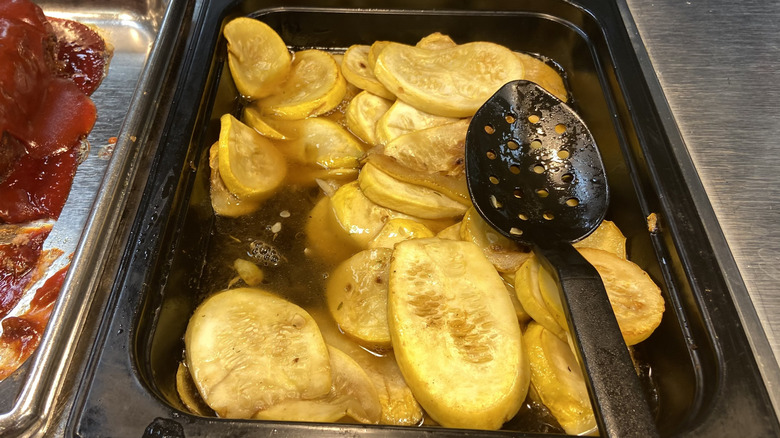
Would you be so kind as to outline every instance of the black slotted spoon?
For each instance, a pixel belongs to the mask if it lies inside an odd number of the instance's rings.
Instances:
[[[532,82],[521,80],[507,83],[480,107],[471,121],[466,138],[466,172],[469,191],[475,208],[486,222],[505,236],[532,247],[540,260],[556,278],[561,290],[561,298],[578,359],[584,375],[601,435],[611,437],[658,437],[657,429],[598,272],[570,244],[588,236],[603,220],[608,204],[609,194],[602,160],[593,138],[585,124],[571,108]]]

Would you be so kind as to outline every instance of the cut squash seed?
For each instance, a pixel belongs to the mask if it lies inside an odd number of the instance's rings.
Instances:
[[[441,426],[480,429],[497,429],[517,412],[528,390],[529,376],[528,362],[522,347],[520,327],[503,282],[479,249],[473,243],[432,238],[409,240],[396,245],[390,270],[389,307],[389,323],[396,360],[413,393],[428,414]]]
[[[287,120],[296,120],[322,114],[332,110],[341,102],[346,92],[346,82],[337,63],[329,53],[318,50],[305,50],[296,53],[286,80],[275,93],[257,102],[263,114]]]
[[[373,70],[368,63],[368,55],[370,47],[366,45],[353,45],[345,52],[341,68],[342,73],[347,81],[357,87],[389,100],[394,100],[395,96],[390,92],[378,81],[374,75]]]
[[[388,272],[392,249],[378,248],[362,251],[340,264],[329,277],[326,293],[328,307],[335,321],[346,334],[353,337],[362,345],[372,348],[390,348],[390,335],[387,323],[387,302]]]
[[[221,116],[221,126],[219,140],[218,162],[220,175],[228,190],[243,200],[261,200],[271,195],[281,184],[286,174],[287,167],[284,157],[270,141],[236,119],[230,114]]]
[[[256,99],[268,96],[285,80],[291,68],[291,56],[285,44],[276,32],[267,25],[261,21],[245,17],[239,17],[229,22],[225,27],[223,33],[227,41],[229,68],[237,88],[242,95],[250,99]]]
[[[395,43],[388,44],[378,56],[374,71],[378,80],[400,100],[431,114],[453,117],[468,117],[473,115],[479,107],[503,85],[511,80],[524,79],[524,63],[511,51],[505,47],[487,42],[473,42],[449,48],[431,50]]]

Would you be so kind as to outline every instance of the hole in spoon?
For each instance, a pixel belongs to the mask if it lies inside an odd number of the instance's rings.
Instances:
[[[533,124],[539,123],[540,119],[541,118],[537,115],[533,114],[529,116],[528,117],[528,121]]]
[[[489,181],[494,185],[499,183],[500,182],[498,178],[494,176],[491,175],[489,178]]]
[[[557,152],[558,159],[559,158],[563,160],[567,159],[570,157],[570,153],[566,150],[561,150]]]
[[[488,124],[484,126],[484,129],[487,134],[493,134],[495,131],[494,127],[492,125]]]
[[[536,192],[537,195],[541,198],[546,198],[549,194],[549,192],[545,189],[538,189]]]
[[[528,216],[526,214],[521,213],[517,215],[520,220],[526,221],[528,220]]]
[[[487,157],[492,160],[497,158],[497,154],[492,150],[488,150],[486,154]]]
[[[553,213],[549,212],[545,212],[543,215],[543,218],[546,220],[553,220],[554,218],[554,217]]]
[[[515,189],[513,193],[515,198],[519,198],[518,199],[522,198],[522,191],[519,189]]]
[[[578,204],[579,206],[579,200],[576,198],[570,198],[565,201],[566,205],[572,207],[576,207]]]
[[[511,173],[516,175],[520,173],[521,171],[520,167],[516,165],[511,165],[509,168],[509,169]]]
[[[514,235],[519,236],[523,234],[523,232],[522,230],[515,227],[512,227],[510,230],[510,234]]]
[[[514,141],[511,140],[507,142],[507,147],[511,150],[516,150],[519,148],[519,144]]]
[[[533,149],[541,149],[542,145],[541,141],[539,140],[534,140],[530,143],[530,147]]]
[[[573,174],[569,173],[563,174],[561,178],[564,183],[571,183],[574,179],[574,178]]]
[[[516,117],[512,114],[509,114],[505,116],[505,119],[508,124],[511,124],[515,122],[516,121]]]
[[[545,169],[546,168],[542,165],[538,164],[533,167],[533,171],[538,174],[540,174],[544,173]]]
[[[557,134],[562,134],[566,132],[566,126],[563,124],[557,124],[554,129]]]

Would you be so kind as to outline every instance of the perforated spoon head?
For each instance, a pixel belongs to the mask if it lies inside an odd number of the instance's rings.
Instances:
[[[469,191],[475,207],[485,220],[504,235],[525,244],[530,244],[552,239],[574,242],[587,236],[601,223],[606,212],[609,196],[603,162],[592,135],[583,121],[571,108],[533,82],[518,80],[506,84],[481,106],[471,121],[466,138],[466,174]]]

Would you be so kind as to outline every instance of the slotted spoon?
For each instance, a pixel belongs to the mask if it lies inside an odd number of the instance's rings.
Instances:
[[[466,171],[468,187],[474,206],[487,223],[507,237],[532,247],[540,260],[556,278],[561,290],[561,298],[578,359],[583,371],[601,435],[612,437],[658,437],[655,423],[598,272],[570,244],[587,236],[602,222],[608,205],[609,193],[602,159],[590,131],[571,108],[532,82],[521,80],[507,83],[477,111],[470,124],[466,139]]]

